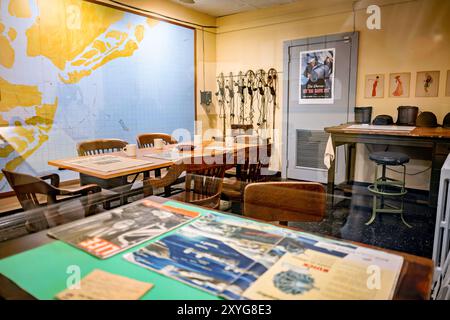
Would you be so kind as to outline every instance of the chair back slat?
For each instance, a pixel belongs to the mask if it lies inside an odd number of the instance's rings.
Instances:
[[[178,143],[172,136],[167,134],[161,133],[150,133],[146,134],[142,134],[136,137],[137,143],[139,148],[149,148],[154,147],[154,140],[157,139],[162,139],[165,143],[166,144],[174,144]]]
[[[118,139],[98,139],[96,140],[91,140],[79,142],[77,145],[77,151],[79,156],[86,156],[103,154],[108,153],[121,151],[128,143],[126,141]]]

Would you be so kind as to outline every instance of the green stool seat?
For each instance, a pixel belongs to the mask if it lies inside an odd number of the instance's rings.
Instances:
[[[409,162],[409,157],[405,154],[397,152],[377,152],[369,154],[369,159],[376,163],[375,176],[374,184],[370,185],[368,189],[373,195],[373,202],[372,215],[370,219],[365,225],[371,225],[375,220],[377,213],[389,213],[400,214],[402,221],[407,227],[412,228],[405,220],[403,216],[404,204],[404,197],[407,192],[405,185],[406,169],[405,164]],[[402,180],[397,180],[386,177],[386,170],[387,166],[403,166],[403,176]],[[386,197],[401,197],[401,204],[399,208],[388,204],[384,201]],[[382,166],[382,175],[378,177],[378,167]],[[381,201],[377,201],[379,197]]]

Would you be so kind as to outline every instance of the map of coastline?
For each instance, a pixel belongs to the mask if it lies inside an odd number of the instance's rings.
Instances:
[[[3,169],[15,170],[22,166],[32,172],[38,172],[46,168],[48,148],[42,148],[51,138],[57,143],[62,143],[69,138],[72,146],[82,137],[83,127],[109,126],[107,120],[120,119],[123,123],[115,125],[120,129],[127,123],[123,116],[100,112],[104,108],[97,98],[103,93],[105,84],[96,80],[106,73],[104,68],[117,61],[133,58],[140,49],[150,30],[164,23],[145,17],[139,16],[80,0],[0,0],[0,162]],[[0,193],[9,188],[2,174],[0,172]],[[121,72],[115,63],[113,72]],[[34,159],[33,163],[26,163],[30,156]],[[60,131],[54,131],[57,124]],[[98,127],[93,134],[99,134]]]

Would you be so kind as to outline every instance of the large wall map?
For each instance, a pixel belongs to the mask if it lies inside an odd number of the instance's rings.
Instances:
[[[47,160],[75,156],[77,141],[96,138],[119,138],[134,143],[136,134],[146,132],[171,132],[182,127],[193,132],[195,107],[194,88],[194,30],[80,0],[0,0],[0,168],[35,174],[51,171]],[[0,173],[0,192],[9,190],[5,177]],[[67,171],[64,178],[77,177]]]

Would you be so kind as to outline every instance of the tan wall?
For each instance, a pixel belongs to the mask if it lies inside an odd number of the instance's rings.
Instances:
[[[215,86],[216,65],[215,61],[216,57],[216,42],[215,29],[204,28],[204,33],[200,26],[192,26],[196,28],[196,38],[197,42],[196,49],[196,69],[197,91],[196,90],[197,102],[196,108],[197,114],[197,120],[201,122],[204,130],[215,126],[215,116],[209,117],[209,114],[216,115],[214,103],[207,111],[207,109],[200,105],[200,90],[203,90],[204,77],[207,85],[206,90],[214,90]],[[132,6],[151,11],[174,18],[202,25],[211,26],[215,26],[216,22],[216,18],[193,10],[167,0],[153,0],[149,1],[135,0],[120,0],[122,2]],[[97,0],[97,2],[102,2],[109,5],[113,5],[120,8],[120,6],[107,0]],[[205,68],[205,72],[203,72],[203,34],[204,36]]]
[[[399,0],[385,1],[360,1],[356,7],[356,30],[360,32],[357,90],[357,105],[372,105],[374,109],[374,116],[378,114],[390,114],[396,118],[398,105],[418,105],[423,110],[433,111],[441,122],[445,114],[450,111],[450,97],[444,97],[446,72],[450,69],[450,1],[432,0],[403,1]],[[313,2],[303,2],[229,16],[217,19],[218,28],[216,49],[217,73],[243,70],[275,67],[282,72],[283,66],[283,41],[336,33],[353,31],[352,1],[344,0],[317,0]],[[364,99],[364,79],[366,74],[377,73],[384,73],[387,80],[390,72],[412,72],[411,87],[415,89],[415,72],[428,70],[441,70],[439,98],[415,98],[413,89],[410,98],[403,99],[386,97],[381,99]],[[371,4],[379,4],[382,9],[382,30],[367,30],[366,25],[366,7]],[[373,174],[364,149],[359,147],[356,179],[362,181],[370,181]],[[408,186],[420,188],[427,188],[429,172],[420,175],[408,177]],[[426,161],[412,161],[407,172],[418,172],[431,164]],[[385,82],[385,91],[387,91],[388,81]],[[280,111],[276,119],[282,118]]]

